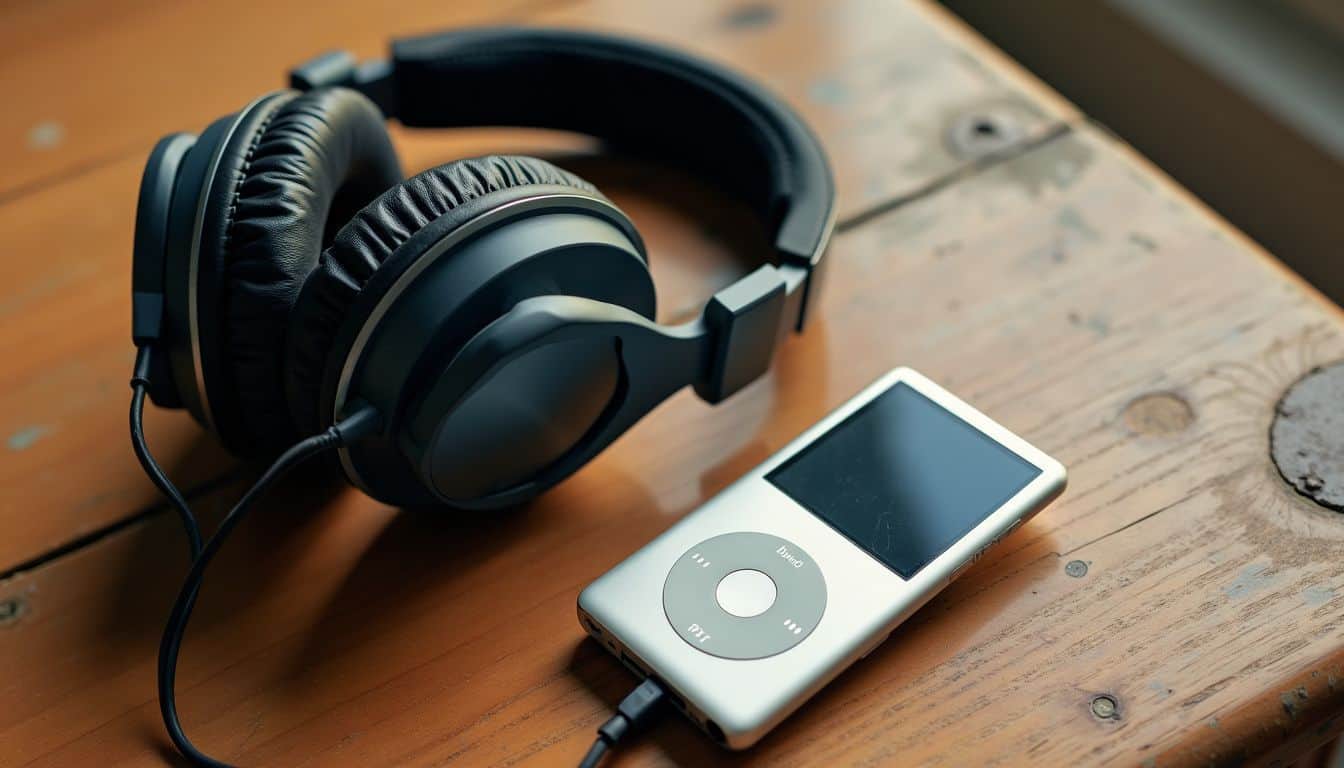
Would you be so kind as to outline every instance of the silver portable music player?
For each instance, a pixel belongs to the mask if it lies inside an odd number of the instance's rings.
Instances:
[[[882,377],[775,454],[588,586],[578,598],[578,613],[585,630],[640,675],[652,675],[664,684],[671,701],[719,742],[733,748],[749,747],[853,662],[863,657],[985,550],[1057,497],[1067,484],[1064,466],[913,370],[899,367]]]

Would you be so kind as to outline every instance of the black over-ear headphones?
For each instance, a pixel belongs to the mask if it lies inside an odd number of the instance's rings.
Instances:
[[[137,212],[133,277],[133,335],[137,350],[130,414],[131,440],[144,469],[182,517],[194,558],[164,631],[158,658],[159,707],[173,744],[196,765],[222,766],[189,742],[177,717],[174,692],[176,658],[206,567],[258,496],[289,468],[324,451],[337,450],[347,476],[370,495],[392,504],[491,509],[527,500],[571,474],[662,400],[689,383],[707,402],[719,402],[764,372],[785,329],[802,329],[819,283],[821,260],[834,219],[834,186],[821,146],[795,113],[756,86],[715,65],[661,47],[577,31],[485,28],[394,42],[391,61],[356,66],[347,54],[323,55],[291,73],[293,89],[268,95],[209,125],[199,137],[175,133],[156,144],[145,169]],[[383,122],[389,116],[409,126],[526,126],[576,131],[693,171],[745,197],[771,228],[776,259],[714,295],[698,320],[670,328],[654,323],[654,288],[643,242],[629,219],[586,181],[536,158],[495,156],[455,161],[404,181]],[[236,453],[276,458],[204,544],[190,507],[150,454],[141,425],[146,391],[159,406],[186,408]]]
[[[171,134],[155,146],[143,175],[136,224],[133,282],[135,342],[161,349],[147,378],[151,399],[161,406],[185,407],[235,454],[273,456],[302,436],[320,432],[359,406],[372,406],[382,419],[378,433],[341,448],[340,460],[350,480],[372,496],[391,504],[490,509],[527,500],[574,472],[655,405],[688,383],[709,403],[729,396],[767,369],[782,329],[804,327],[834,217],[834,184],[820,143],[792,110],[756,85],[716,65],[662,47],[580,31],[501,28],[467,30],[393,42],[391,60],[356,66],[348,53],[327,54],[294,70],[290,90],[269,94],[210,124],[201,135]],[[409,126],[526,126],[587,133],[626,150],[690,169],[744,197],[770,226],[777,259],[714,295],[695,322],[670,328],[654,323],[655,295],[643,242],[631,221],[588,182],[537,158],[499,155],[459,160],[404,180],[383,122],[386,116]]]

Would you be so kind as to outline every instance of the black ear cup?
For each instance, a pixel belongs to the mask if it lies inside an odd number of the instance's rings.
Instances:
[[[283,449],[298,437],[284,395],[284,338],[291,309],[303,283],[338,224],[403,177],[379,110],[366,97],[347,89],[327,88],[275,97],[275,103],[252,117],[247,131],[239,131],[222,152],[205,203],[207,227],[200,233],[199,270],[218,286],[213,293],[201,291],[197,312],[211,322],[200,322],[201,329],[218,328],[212,339],[201,333],[200,355],[217,357],[205,381],[216,428],[227,447],[238,453],[268,455]]]
[[[334,340],[351,307],[380,266],[407,241],[433,221],[443,226],[453,212],[464,212],[464,205],[491,195],[529,187],[561,187],[601,196],[590,183],[543,160],[518,156],[488,156],[456,161],[421,173],[388,190],[361,210],[340,230],[307,279],[291,315],[287,343],[285,379],[289,408],[300,431],[313,434],[323,427],[320,392]]]
[[[173,133],[159,140],[147,159],[138,195],[133,247],[132,290],[132,338],[138,348],[146,345],[163,348],[170,337],[166,332],[164,300],[172,197],[186,157],[196,143],[198,137],[184,133]],[[152,401],[161,407],[179,408],[185,405],[174,379],[168,354],[157,354],[152,357],[148,394]]]

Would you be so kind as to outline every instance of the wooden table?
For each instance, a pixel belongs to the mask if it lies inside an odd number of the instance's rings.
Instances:
[[[130,243],[136,190],[146,151],[162,132],[197,129],[280,82],[288,66],[333,46],[376,57],[391,35],[471,23],[520,22],[598,27],[680,44],[756,75],[806,114],[827,144],[838,176],[840,217],[821,322],[783,348],[772,374],[717,409],[680,394],[576,476],[524,511],[481,517],[388,510],[315,470],[294,476],[234,537],[211,573],[181,661],[179,697],[188,730],[208,752],[248,765],[574,764],[633,678],[580,633],[573,610],[579,589],[888,368],[904,363],[924,371],[1068,465],[1072,483],[1064,497],[991,554],[750,753],[729,756],[673,717],[619,756],[618,763],[865,764],[1219,764],[1292,758],[1344,729],[1344,520],[1288,489],[1268,458],[1267,431],[1279,396],[1305,370],[1344,357],[1344,314],[1160,173],[928,1],[630,3],[619,0],[404,1],[375,10],[347,0],[296,6],[251,0],[215,4],[67,1],[10,4],[0,11],[0,168],[0,456],[0,765],[152,765],[175,761],[157,717],[153,656],[164,616],[186,566],[183,535],[135,464],[126,439]],[[663,319],[681,317],[744,268],[728,254],[755,241],[745,213],[675,172],[594,158],[588,141],[535,131],[419,133],[393,130],[408,171],[488,149],[541,152],[588,175],[632,214],[651,244]],[[256,471],[232,463],[183,413],[152,412],[151,442],[211,525]]]

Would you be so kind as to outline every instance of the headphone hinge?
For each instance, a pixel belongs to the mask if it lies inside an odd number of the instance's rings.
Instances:
[[[331,51],[315,57],[293,68],[289,74],[290,87],[304,92],[315,88],[335,86],[350,88],[360,92],[376,104],[386,117],[397,117],[397,93],[392,62],[384,60],[375,60],[359,64],[348,51]]]
[[[771,265],[766,265],[714,295],[704,310],[704,321],[710,330],[711,348],[705,380],[695,383],[696,392],[709,403],[717,403],[733,394],[768,370],[784,327],[783,319],[786,301],[786,283],[779,270]]]

